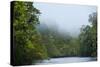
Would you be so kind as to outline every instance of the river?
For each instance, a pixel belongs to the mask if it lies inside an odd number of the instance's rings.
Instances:
[[[62,58],[52,58],[48,60],[44,60],[34,63],[37,65],[52,64],[58,64],[65,63],[69,63],[82,62],[95,61],[97,60],[97,58],[91,57],[64,57]]]

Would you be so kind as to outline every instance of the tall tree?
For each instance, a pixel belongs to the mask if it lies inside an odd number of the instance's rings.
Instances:
[[[81,29],[80,39],[81,49],[82,56],[95,56],[96,58],[97,54],[97,13],[96,12],[94,13],[89,15],[89,19],[90,25],[83,26]]]
[[[47,56],[45,51],[45,47],[40,43],[41,37],[37,30],[36,31],[36,26],[39,22],[38,15],[40,14],[39,10],[34,7],[32,2],[26,2],[18,1],[14,1],[10,4],[12,4],[12,8],[14,8],[12,10],[13,14],[12,12],[13,17],[12,15],[13,27],[13,48],[12,48],[14,52],[13,53],[13,60],[12,58],[13,62],[12,60],[13,65],[19,65],[32,64],[33,61],[34,63],[34,60],[41,59],[45,58]]]

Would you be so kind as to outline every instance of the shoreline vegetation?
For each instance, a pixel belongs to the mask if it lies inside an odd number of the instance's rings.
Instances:
[[[89,15],[89,21],[90,25],[83,25],[80,29],[80,34],[76,37],[74,37],[67,33],[63,35],[62,34],[58,32],[57,27],[52,28],[54,27],[49,28],[44,24],[40,24],[39,18],[39,14],[40,15],[42,14],[40,10],[34,7],[34,3],[30,2],[16,1],[12,1],[11,4],[11,11],[12,16],[11,19],[13,26],[13,44],[10,46],[14,45],[13,46],[11,49],[13,50],[11,57],[11,65],[17,66],[22,65],[28,65],[35,64],[33,63],[37,60],[41,60],[53,58],[66,57],[97,57],[97,14],[95,11],[94,13]]]

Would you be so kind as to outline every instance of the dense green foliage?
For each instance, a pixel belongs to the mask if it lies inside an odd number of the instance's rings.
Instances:
[[[13,48],[12,48],[14,52],[13,53],[13,61],[12,61],[14,65],[20,65],[31,64],[36,62],[36,60],[40,60],[52,58],[57,57],[63,57],[80,56],[85,56],[96,57],[97,55],[97,22],[97,17],[96,13],[91,14],[89,17],[90,17],[89,22],[90,20],[91,25],[88,25],[81,28],[81,32],[79,36],[76,37],[72,36],[68,33],[62,35],[62,33],[59,33],[55,26],[55,28],[48,28],[48,26],[44,25],[42,28],[41,25],[39,22],[39,17],[40,11],[34,7],[32,2],[26,2],[14,1],[13,3],[12,1],[13,7],[13,15],[12,19],[13,23]]]
[[[81,56],[79,55],[80,53],[80,49],[78,37],[73,37],[68,34],[63,34],[65,35],[60,34],[58,31],[51,28],[48,28],[45,24],[42,29],[41,25],[39,29],[39,30],[42,37],[42,40],[40,41],[44,42],[42,44],[46,46],[48,55],[50,57],[64,57],[69,56],[67,57],[72,56]]]
[[[13,40],[14,44],[13,51],[14,51],[13,55],[14,53],[13,58],[13,64],[16,65],[20,65],[31,64],[31,63],[35,61],[33,60],[42,59],[43,59],[47,57],[46,50],[45,52],[45,48],[42,44],[41,46],[41,37],[39,33],[38,32],[35,27],[39,22],[38,18],[38,14],[40,14],[40,13],[37,9],[33,7],[33,3],[31,2],[24,2],[16,1],[11,3],[14,5],[12,5],[13,7],[13,18],[12,16],[13,24]]]
[[[90,15],[89,16],[89,20],[91,24],[92,25],[87,25],[82,27],[81,30],[80,39],[81,51],[81,55],[84,56],[91,56],[96,57],[97,55],[97,15],[98,14],[94,13]]]

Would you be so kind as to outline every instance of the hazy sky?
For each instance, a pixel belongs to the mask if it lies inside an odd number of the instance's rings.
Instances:
[[[55,25],[61,30],[66,31],[64,32],[68,31],[66,32],[71,32],[73,34],[74,33],[78,34],[80,29],[82,25],[86,25],[90,23],[88,21],[89,17],[89,13],[90,14],[94,12],[96,12],[96,7],[94,6],[89,6],[77,5],[73,5],[61,4],[47,3],[34,3],[34,6],[38,9],[39,9],[41,13],[40,18],[40,23],[46,23],[48,25]]]

